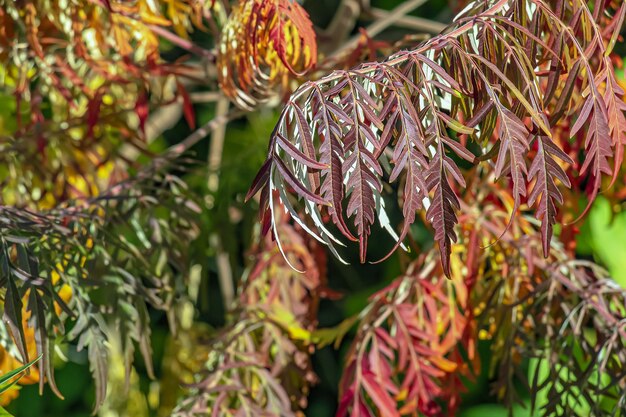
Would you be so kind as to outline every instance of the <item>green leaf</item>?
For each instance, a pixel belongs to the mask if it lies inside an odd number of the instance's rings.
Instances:
[[[0,407],[0,417],[13,417],[13,415],[8,412],[2,407]]]
[[[334,343],[335,348],[338,348],[346,334],[348,333],[359,319],[359,315],[354,315],[344,320],[336,326],[328,328],[317,329],[312,334],[313,341],[317,346],[320,349],[326,346]]]
[[[607,199],[600,197],[595,201],[578,241],[581,245],[583,250],[586,249],[591,252],[596,259],[600,261],[606,266],[610,273],[612,278],[623,287],[626,287],[626,242],[623,238],[626,234],[626,213],[622,213],[614,214],[610,203]]]
[[[564,392],[568,390],[576,395],[568,397],[567,403],[570,410],[576,412],[573,414],[578,416],[590,415],[591,407],[574,383],[576,377],[571,375],[570,370],[566,367],[561,367],[559,371],[550,370],[550,365],[547,361],[531,358],[529,364],[529,369],[528,374],[531,381],[535,374],[538,373],[538,381],[542,388],[536,394],[536,399],[535,410],[540,410],[552,400],[552,391]],[[597,372],[594,372],[592,378],[598,378]],[[558,378],[554,378],[554,374],[550,372],[557,372]],[[572,384],[572,386],[567,387],[567,384]]]
[[[12,274],[6,275],[7,283],[5,298],[3,319],[8,324],[13,337],[23,361],[28,361],[28,354],[26,348],[26,344],[23,327],[22,326],[22,308],[23,306],[20,293],[15,283]],[[2,254],[5,259],[9,259],[8,251],[5,249]]]
[[[28,363],[5,374],[0,377],[0,395],[6,391],[10,388],[16,383],[18,382],[22,375],[20,375],[41,359],[42,355],[40,354],[37,358]],[[12,381],[10,380],[19,374],[19,377]]]

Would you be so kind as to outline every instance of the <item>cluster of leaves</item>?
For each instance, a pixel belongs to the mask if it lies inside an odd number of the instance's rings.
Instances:
[[[0,178],[3,183],[2,202],[12,205],[33,205],[46,209],[52,208],[58,201],[81,196],[92,196],[116,181],[113,173],[121,145],[143,148],[141,140],[149,112],[150,103],[163,104],[181,99],[188,102],[189,98],[179,78],[190,74],[190,68],[180,63],[173,65],[161,59],[159,48],[159,33],[176,37],[165,29],[171,27],[184,37],[195,27],[203,29],[203,18],[211,15],[211,4],[185,0],[151,1],[37,1],[0,1],[0,99],[5,105],[7,113],[1,116],[7,123],[0,131],[0,145],[3,169]]]
[[[252,250],[253,262],[242,282],[236,308],[229,324],[211,344],[205,371],[199,377],[197,382],[191,385],[191,390],[181,402],[173,414],[178,417],[211,415],[216,416],[260,415],[295,416],[297,411],[306,408],[309,388],[317,379],[311,368],[310,355],[313,351],[313,333],[316,327],[317,307],[325,279],[324,257],[317,244],[288,222],[288,216],[282,215],[279,228],[286,238],[283,244],[284,258],[273,240],[267,237]],[[299,273],[294,268],[306,270],[306,274]]]
[[[477,356],[478,340],[491,340],[491,354],[489,358],[494,393],[511,406],[530,392],[532,412],[542,416],[569,415],[575,409],[591,415],[619,415],[626,410],[626,377],[622,364],[626,352],[625,303],[626,291],[615,284],[598,265],[573,259],[559,244],[554,244],[549,258],[544,258],[540,235],[532,219],[523,217],[513,220],[504,236],[500,231],[509,223],[506,211],[488,201],[493,195],[486,200],[480,200],[464,217],[458,243],[452,246],[450,275],[447,280],[439,262],[439,254],[432,250],[413,263],[405,274],[372,296],[349,355],[343,379],[339,416],[369,416],[452,415],[458,407],[461,393],[472,384],[481,369]],[[490,244],[489,252],[479,248]],[[529,373],[523,371],[529,362]]]
[[[179,296],[185,294],[189,265],[189,247],[197,233],[198,209],[181,179],[162,170],[165,161],[182,153],[175,149],[125,182],[129,166],[139,166],[132,155],[147,154],[146,131],[150,111],[156,107],[181,101],[188,124],[193,128],[196,118],[185,85],[197,79],[197,63],[173,62],[162,57],[163,40],[198,55],[204,63],[215,61],[212,53],[194,44],[188,37],[196,29],[220,34],[214,14],[223,18],[226,2],[186,0],[138,1],[109,1],[27,2],[0,1],[0,168],[2,225],[1,250],[3,262],[1,284],[6,290],[3,311],[11,332],[2,331],[2,369],[8,370],[38,353],[44,354],[41,364],[43,378],[35,371],[21,382],[48,382],[58,395],[51,363],[55,342],[77,340],[79,349],[86,347],[97,385],[96,406],[102,403],[106,392],[108,340],[119,336],[128,378],[136,344],[144,356],[148,373],[152,375],[148,305],[166,311],[173,331],[176,327]],[[221,37],[224,42],[235,31],[246,46],[238,55],[242,65],[249,53],[258,58],[254,66],[237,72],[237,82],[247,88],[246,80],[269,68],[271,88],[287,86],[288,73],[299,74],[315,66],[317,51],[312,26],[301,6],[286,1],[250,1],[235,9]],[[257,31],[253,43],[245,33],[253,27]],[[65,339],[67,319],[72,319]],[[229,55],[227,66],[236,61]]]
[[[462,167],[483,164],[481,175],[507,178],[514,201],[512,216],[525,202],[542,224],[543,249],[547,257],[558,205],[564,201],[560,188],[571,186],[570,176],[586,182],[590,203],[600,190],[602,177],[613,175],[621,165],[624,145],[624,120],[623,90],[616,83],[612,64],[608,56],[619,34],[626,6],[610,1],[597,1],[593,9],[583,1],[557,2],[538,0],[472,2],[447,30],[413,50],[400,52],[383,62],[368,63],[347,71],[337,71],[317,81],[304,84],[288,101],[271,138],[268,157],[250,191],[250,196],[263,189],[261,196],[265,230],[271,227],[271,191],[279,190],[281,200],[288,208],[291,195],[303,201],[314,227],[309,233],[330,246],[342,242],[323,221],[327,214],[344,239],[359,242],[362,262],[366,259],[368,237],[377,218],[381,227],[387,229],[400,246],[421,210],[434,229],[445,272],[450,275],[449,259],[459,208],[459,190],[467,186]],[[401,184],[403,222],[398,235],[390,225],[383,198],[383,183]],[[303,223],[295,209],[291,214]]]
[[[418,262],[411,265],[405,274],[371,297],[366,316],[361,322],[343,375],[342,394],[337,416],[369,416],[374,415],[399,416],[420,414],[426,416],[442,415],[443,411],[439,402],[445,403],[447,414],[453,415],[460,403],[460,396],[463,390],[462,378],[471,378],[478,368],[475,343],[475,327],[469,303],[470,282],[466,282],[462,274],[455,275],[451,280],[447,280],[436,262]],[[374,413],[370,405],[370,401],[378,412]]]
[[[0,350],[3,372],[39,354],[44,355],[40,365],[44,378],[35,370],[19,384],[48,381],[58,395],[51,364],[56,341],[77,340],[80,349],[87,346],[89,361],[97,383],[96,406],[102,403],[106,392],[107,372],[107,341],[119,336],[128,378],[136,344],[143,353],[148,372],[152,374],[148,305],[165,310],[175,330],[178,296],[186,292],[183,280],[189,267],[189,245],[195,236],[198,207],[191,201],[184,182],[155,165],[139,171],[139,175],[123,183],[129,165],[138,165],[127,156],[146,151],[146,126],[151,107],[182,101],[188,123],[193,127],[195,118],[185,84],[195,71],[183,62],[169,62],[161,57],[161,36],[177,46],[187,47],[204,58],[210,58],[209,53],[187,41],[194,29],[206,30],[220,4],[186,0],[146,1],[34,1],[0,1],[0,168],[2,225],[1,229],[2,277],[4,314],[15,340],[4,330]],[[72,319],[66,333],[67,317]]]
[[[532,394],[532,406],[545,416],[568,414],[574,405],[594,415],[615,415],[625,411],[623,360],[624,354],[624,293],[599,267],[572,259],[570,240],[566,249],[551,240],[565,193],[572,202],[580,192],[586,193],[589,207],[599,192],[605,176],[616,182],[622,167],[626,127],[624,91],[617,83],[610,55],[622,26],[626,9],[624,2],[496,1],[470,3],[446,31],[414,49],[305,83],[287,102],[271,137],[268,156],[249,192],[249,198],[260,190],[263,230],[282,240],[275,222],[277,197],[300,226],[339,256],[334,246],[346,239],[359,242],[361,261],[365,261],[371,227],[376,221],[397,241],[390,254],[411,234],[411,225],[421,218],[432,225],[440,254],[425,253],[396,281],[372,297],[352,346],[342,381],[339,415],[364,416],[439,415],[456,411],[462,390],[480,370],[476,359],[477,339],[492,340],[491,372],[495,377],[494,392],[510,406],[519,399],[517,383]],[[385,208],[385,188],[398,191],[403,221],[397,228],[392,226]],[[503,177],[507,179],[504,189],[490,183]],[[524,374],[522,365],[530,360],[531,375]],[[521,213],[534,211],[538,224]]]
[[[366,260],[370,233],[375,221],[396,240],[389,254],[412,238],[412,226],[420,219],[432,226],[438,249],[428,249],[395,280],[370,298],[349,351],[340,388],[339,416],[401,416],[454,414],[463,393],[480,371],[477,340],[491,340],[494,393],[510,405],[520,398],[520,385],[532,394],[532,407],[547,416],[567,414],[573,404],[595,415],[626,413],[625,291],[617,287],[599,267],[572,259],[571,235],[561,234],[566,249],[552,237],[562,212],[556,209],[585,193],[591,205],[605,180],[615,183],[622,172],[626,131],[624,91],[615,78],[611,53],[626,13],[626,3],[615,0],[489,0],[470,3],[443,33],[409,50],[305,83],[288,100],[270,139],[268,156],[247,196],[261,191],[262,242],[256,246],[227,327],[210,344],[205,367],[174,412],[175,416],[300,415],[315,377],[309,360],[317,345],[340,341],[354,320],[333,329],[317,329],[317,304],[325,291],[325,258],[317,242],[327,244],[336,256],[344,240],[359,242],[361,262]],[[3,317],[10,332],[0,333],[3,351],[24,362],[42,353],[39,384],[47,382],[59,396],[51,361],[62,334],[86,351],[97,385],[96,405],[101,405],[106,393],[109,342],[116,338],[128,381],[137,348],[152,376],[149,307],[165,311],[174,331],[189,275],[189,245],[198,234],[198,208],[180,177],[166,173],[162,164],[186,150],[187,140],[123,183],[115,172],[125,142],[140,149],[150,105],[182,101],[189,124],[195,124],[191,102],[179,78],[192,73],[183,63],[166,63],[159,54],[159,35],[210,60],[213,56],[186,39],[193,28],[203,29],[215,9],[229,2],[182,0],[148,1],[0,2],[0,100],[12,102],[7,119],[15,119],[15,126],[0,125],[2,195],[0,209],[0,287],[4,288]],[[293,78],[310,72],[318,61],[315,34],[305,10],[293,0],[240,0],[222,29],[216,59],[218,81],[225,95],[246,111],[290,91]],[[393,226],[385,208],[394,205],[388,194],[397,195],[403,221]],[[383,46],[364,40],[347,60],[359,60],[366,46],[374,53]]]
[[[624,304],[626,291],[609,279],[605,271],[592,263],[575,260],[558,244],[553,245],[550,257],[545,258],[536,227],[523,218],[515,227],[515,231],[504,236],[488,252],[476,258],[473,268],[479,275],[473,298],[480,338],[492,340],[491,369],[497,376],[493,391],[509,404],[520,399],[515,381],[522,381],[521,389],[533,393],[532,407],[537,407],[540,415],[562,415],[575,407],[592,415],[616,415],[624,412],[626,405],[624,394],[625,377],[621,363],[625,353]],[[476,224],[476,244],[487,244],[498,237],[498,229],[506,222],[506,215],[500,210],[488,205]],[[531,368],[528,376],[520,373],[523,358],[531,359]]]
[[[433,416],[454,414],[461,403],[461,394],[471,387],[482,368],[477,354],[479,340],[490,340],[491,353],[488,362],[495,395],[511,406],[530,392],[532,411],[541,416],[567,415],[575,408],[591,415],[618,415],[626,410],[626,377],[622,365],[626,352],[625,303],[626,291],[615,284],[598,265],[574,259],[559,242],[552,242],[549,258],[545,258],[539,223],[527,215],[510,219],[510,208],[516,204],[508,191],[475,174],[471,192],[465,194],[458,242],[451,247],[450,273],[447,277],[440,261],[441,253],[433,247],[411,263],[400,277],[370,297],[370,304],[362,311],[355,339],[350,347],[341,383],[338,416]],[[178,409],[176,416],[212,415],[291,415],[305,406],[306,385],[314,382],[307,357],[315,345],[338,344],[354,320],[349,320],[335,329],[315,329],[316,298],[320,293],[320,262],[311,255],[313,239],[302,237],[302,229],[287,224],[283,213],[276,229],[283,236],[282,249],[268,236],[256,251],[255,262],[243,281],[238,306],[230,326],[211,343],[206,373],[202,374]],[[304,275],[292,268],[305,269]]]
[[[317,61],[317,46],[315,34],[307,13],[298,3],[288,0],[248,0],[235,7],[221,33],[217,61],[218,80],[223,92],[240,108],[251,110],[277,96],[277,93],[289,91],[288,83],[293,75],[302,75],[314,67]]]
[[[1,207],[0,245],[1,281],[6,291],[4,298],[4,320],[9,326],[13,337],[1,341],[9,354],[17,350],[22,361],[27,362],[34,352],[27,347],[34,343],[37,352],[43,355],[39,368],[46,378],[39,378],[41,389],[46,380],[57,395],[61,396],[55,382],[52,362],[57,336],[66,335],[68,340],[77,340],[78,350],[87,349],[90,365],[96,381],[96,405],[101,404],[106,394],[107,372],[107,339],[119,338],[128,372],[132,364],[136,346],[141,351],[148,373],[152,374],[148,305],[166,312],[173,330],[177,327],[176,305],[186,293],[185,284],[180,279],[188,276],[187,245],[197,236],[198,228],[195,223],[200,209],[189,196],[185,185],[178,177],[159,171],[147,170],[134,180],[121,183],[99,197],[65,204],[45,213],[7,207]],[[69,317],[73,326],[66,332],[65,326]],[[26,335],[33,333],[34,341],[27,340]]]

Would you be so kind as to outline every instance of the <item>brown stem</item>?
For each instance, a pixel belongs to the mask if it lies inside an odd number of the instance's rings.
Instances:
[[[220,234],[214,233],[209,237],[210,243],[216,252],[216,258],[220,288],[225,306],[229,309],[234,299],[235,291],[232,270],[228,253],[224,251]],[[214,128],[211,137],[211,142],[208,163],[208,181],[207,186],[210,198],[219,190],[219,172],[222,160],[224,141],[226,132],[224,122]],[[226,117],[228,115],[230,103],[226,97],[221,96],[217,102],[216,111],[216,118]]]
[[[393,22],[393,26],[406,28],[407,29],[415,30],[419,32],[424,32],[432,34],[440,34],[448,25],[429,19],[405,15],[399,17]],[[370,13],[374,19],[385,19],[390,13],[389,11],[377,8],[373,8]]]
[[[215,60],[215,56],[213,52],[206,49],[202,48],[190,41],[182,38],[162,27],[154,25],[149,25],[149,28],[155,33],[177,46],[190,52],[213,61]]]
[[[426,0],[408,0],[398,6],[387,14],[384,18],[375,21],[365,29],[369,37],[375,37],[389,27],[394,25],[398,19],[409,13],[426,2]],[[334,53],[330,55],[328,59],[336,58],[338,56],[350,50],[356,46],[361,38],[360,34],[353,37],[339,48]]]
[[[247,112],[243,110],[236,110],[232,111],[229,111],[227,115],[217,116],[206,124],[199,128],[186,138],[177,144],[170,147],[163,153],[161,158],[171,160],[181,155],[216,129],[225,124],[246,114]]]

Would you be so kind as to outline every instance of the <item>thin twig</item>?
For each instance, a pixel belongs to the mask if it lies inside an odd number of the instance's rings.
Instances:
[[[201,92],[189,93],[190,99],[193,103],[210,103],[218,101],[222,95],[220,92],[214,91],[205,91]]]
[[[147,151],[147,146],[160,136],[167,130],[173,127],[180,119],[183,112],[182,105],[179,100],[159,108],[150,115],[146,123],[145,129],[144,142],[135,143],[129,142],[123,144],[119,151],[119,156],[122,160],[126,161],[129,166],[143,153]]]
[[[394,25],[397,21],[399,19],[412,11],[426,2],[428,0],[410,0],[401,4],[387,14],[384,18],[375,21],[365,29],[369,37],[375,37],[389,27]],[[361,39],[361,34],[360,34],[354,36],[327,58],[332,59],[355,47]]]
[[[212,133],[208,165],[209,174],[208,179],[208,188],[209,192],[216,192],[219,186],[219,170],[221,165],[225,135],[225,125],[223,124],[214,129]],[[216,117],[223,117],[227,115],[229,110],[229,100],[222,95],[217,102],[216,109]]]
[[[157,138],[167,130],[171,128],[181,119],[183,112],[182,104],[178,101],[158,109],[148,118],[145,129],[146,142],[150,143]]]
[[[152,163],[144,167],[135,175],[135,179],[140,178],[151,177],[155,171],[157,171],[168,165],[171,161],[179,157],[214,130],[223,125],[246,114],[244,110],[237,110],[221,116],[217,116],[180,142],[168,148],[158,156],[153,159]],[[115,196],[119,195],[126,190],[132,187],[133,182],[128,180],[119,183],[108,189],[103,195],[111,196]],[[89,199],[84,200],[89,202]]]
[[[160,107],[153,113],[149,117],[145,129],[145,140],[146,144],[150,144],[163,133],[174,126],[180,119],[183,113],[183,107],[182,98],[180,98],[167,105]],[[193,103],[206,103],[218,101],[221,96],[220,92],[206,91],[204,92],[193,92],[189,94],[190,98]],[[124,145],[120,153],[127,159],[131,160],[135,160],[141,151],[136,146]],[[197,81],[187,78],[181,78],[180,83],[186,88],[195,85]]]
[[[341,0],[332,20],[326,28],[317,30],[318,46],[323,54],[333,53],[348,37],[356,24],[359,17],[363,10],[364,4],[359,0]]]
[[[392,26],[400,27],[404,28],[432,34],[440,34],[447,26],[446,24],[429,19],[419,17],[404,15],[394,20]],[[377,8],[372,8],[370,13],[373,18],[378,19],[385,19],[390,13],[389,11]]]
[[[177,46],[188,51],[193,53],[197,55],[208,59],[211,61],[215,61],[215,55],[212,51],[202,48],[190,41],[182,38],[167,30],[162,27],[155,25],[149,25],[150,30],[165,39]]]
[[[225,306],[230,307],[234,299],[235,291],[232,270],[228,253],[224,251],[221,239],[219,233],[212,233],[209,239],[216,252],[217,269],[220,288]],[[207,186],[208,190],[211,195],[217,192],[219,188],[219,172],[222,159],[225,135],[226,131],[225,124],[221,124],[213,129],[209,154],[208,165],[208,179]],[[224,117],[228,115],[230,102],[226,97],[222,96],[217,102],[216,111],[216,118]]]
[[[237,109],[233,111],[229,111],[228,114],[217,116],[195,131],[182,141],[170,147],[163,153],[161,158],[170,160],[181,155],[213,131],[219,127],[226,124],[231,121],[241,117],[247,113],[246,111]]]

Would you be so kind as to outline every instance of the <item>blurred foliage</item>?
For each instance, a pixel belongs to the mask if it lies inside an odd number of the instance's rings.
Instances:
[[[215,137],[195,144],[181,161],[153,159],[217,116],[216,103],[192,102],[188,95],[219,84],[218,76],[190,87],[182,80],[203,78],[205,70],[180,59],[190,45],[212,46],[215,32],[229,25],[219,1],[120,1],[86,2],[0,2],[0,179],[3,187],[0,214],[0,258],[5,286],[3,312],[11,324],[0,331],[0,372],[16,369],[24,360],[8,329],[25,327],[23,349],[31,360],[44,349],[46,359],[14,388],[8,411],[19,417],[88,417],[97,403],[102,417],[167,417],[176,407],[176,415],[206,415],[206,405],[214,405],[220,417],[247,403],[253,415],[262,415],[260,410],[280,410],[280,415],[332,416],[351,381],[340,379],[347,360],[361,342],[378,343],[399,326],[393,319],[378,324],[373,311],[393,311],[398,301],[419,306],[423,291],[438,291],[440,304],[465,309],[459,279],[445,280],[434,253],[431,230],[419,221],[411,228],[413,254],[395,253],[385,264],[359,265],[357,250],[345,251],[349,266],[329,257],[285,215],[281,234],[287,261],[310,272],[303,276],[293,272],[270,237],[259,239],[258,204],[243,200],[264,158],[279,113],[267,104],[228,125],[219,169],[211,172],[205,168]],[[497,378],[489,363],[499,360],[497,346],[519,342],[518,335],[495,329],[488,321],[480,322],[481,340],[469,361],[464,350],[443,349],[433,368],[436,380],[449,378],[452,367],[462,367],[465,388],[445,394],[448,405],[463,417],[505,417],[510,409],[498,404],[504,393],[491,391]],[[604,265],[621,286],[626,286],[624,196],[612,191],[596,200],[587,218],[577,224],[576,255]],[[551,383],[568,384],[567,370],[553,371],[553,366],[589,366],[589,348],[598,336],[571,330],[579,345],[552,358],[531,356],[546,350],[534,339],[507,350],[519,375],[508,391],[520,401],[512,407],[514,417],[530,416],[531,396],[519,380],[550,382],[538,390],[537,408],[546,405]],[[484,293],[510,287],[503,264],[523,269],[524,228],[514,230],[491,248],[496,236],[485,228],[482,245],[491,254],[479,262],[492,274]],[[283,67],[260,89],[255,80],[231,87],[252,96],[251,108],[294,89],[293,75]],[[151,113],[176,101],[183,103],[186,118],[150,142],[144,132]],[[462,7],[463,1],[430,0],[411,14],[448,22]],[[218,252],[225,252],[238,285],[237,298],[231,306],[223,301],[217,263]],[[338,1],[301,1],[315,26],[326,27],[336,12]],[[55,27],[43,45],[44,58],[4,46],[9,39],[38,49],[33,23],[42,27]],[[434,319],[423,342],[412,339],[414,349],[449,343]],[[458,279],[468,255],[462,244],[470,230],[452,250],[452,270]],[[383,257],[390,239],[385,233],[373,232],[371,256]],[[236,27],[233,33],[246,52],[251,46],[248,31]],[[547,326],[560,327],[558,299],[553,299],[555,312],[545,315]],[[379,38],[395,41],[412,31],[394,27]],[[390,11],[403,0],[371,0],[371,6]],[[536,273],[546,275],[551,266],[539,256],[540,242],[532,241],[540,267]],[[276,51],[261,50],[261,67],[277,60]],[[420,287],[413,278],[428,273],[436,287]],[[410,302],[392,288],[399,285],[410,287]],[[39,368],[46,376],[42,397],[37,388]],[[219,186],[211,190],[206,178],[217,173]],[[141,152],[136,161],[126,159],[129,147]],[[150,27],[158,26],[176,37],[162,37]],[[589,403],[577,406],[578,415],[589,415]],[[544,312],[528,309],[522,321]],[[595,318],[583,315],[576,318],[596,326]],[[200,63],[216,59],[201,50]],[[211,235],[219,236],[221,249],[208,240]],[[47,385],[56,386],[65,399],[59,399]],[[99,29],[110,37],[90,39]],[[40,306],[48,314],[44,320],[36,315]],[[398,201],[388,200],[387,207],[399,209]],[[378,340],[367,336],[378,325]],[[504,218],[491,219],[503,230]],[[605,273],[593,270],[591,282]],[[371,20],[361,17],[357,24],[366,26]],[[492,316],[513,318],[500,310]],[[469,370],[470,365],[481,371],[478,377]],[[223,77],[221,84],[240,79]],[[16,14],[19,3],[29,4]],[[614,189],[624,188],[621,178]],[[493,304],[482,311],[495,312]],[[537,227],[529,221],[527,232]],[[418,405],[407,404],[407,413]]]
[[[613,204],[605,198],[600,198],[594,205],[590,212],[589,217],[582,226],[581,233],[578,237],[578,251],[581,255],[592,256],[609,270],[612,276],[621,286],[626,287],[626,242],[623,238],[626,234],[626,213],[619,203]]]

